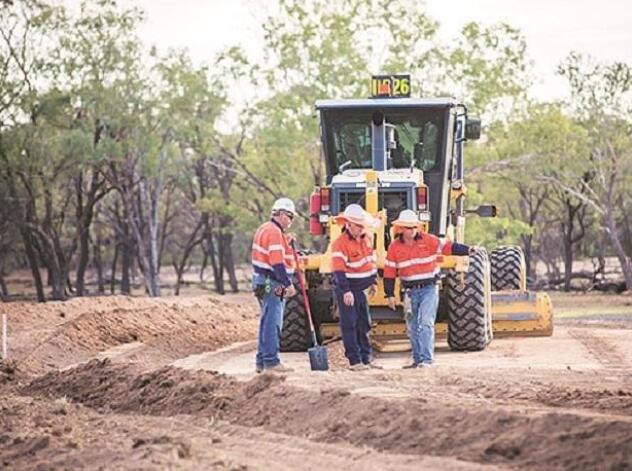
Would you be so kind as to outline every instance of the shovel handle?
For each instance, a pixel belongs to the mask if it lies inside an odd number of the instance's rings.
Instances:
[[[291,244],[293,251],[293,256],[295,261],[296,269],[297,276],[303,297],[312,337],[313,345],[318,347],[318,344],[312,317],[310,305],[302,273],[299,267],[299,261],[296,246],[295,240],[291,240]]]

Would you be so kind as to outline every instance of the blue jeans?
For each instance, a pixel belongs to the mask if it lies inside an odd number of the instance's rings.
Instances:
[[[435,284],[415,289],[410,292],[412,308],[412,315],[406,319],[409,337],[412,349],[413,361],[416,363],[432,363],[433,359],[435,334],[435,324],[438,306],[438,288]]]
[[[335,293],[340,315],[340,325],[345,354],[351,365],[362,363],[366,364],[370,363],[371,357],[371,347],[369,335],[371,326],[369,314],[369,309],[366,296],[363,291],[352,291],[354,298],[354,306],[346,306],[343,301],[343,293],[339,293],[336,289]]]
[[[266,368],[280,364],[280,338],[283,322],[283,316],[285,300],[274,294],[274,289],[281,284],[276,281],[272,280],[258,273],[254,273],[252,283],[253,291],[257,286],[269,283],[270,290],[264,294],[262,298],[258,298],[259,303],[261,308],[261,312],[258,335],[258,342],[256,358],[256,368]]]

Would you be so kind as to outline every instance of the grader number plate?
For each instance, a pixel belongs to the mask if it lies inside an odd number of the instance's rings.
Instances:
[[[371,96],[375,98],[410,97],[411,89],[410,75],[373,75],[371,81]]]

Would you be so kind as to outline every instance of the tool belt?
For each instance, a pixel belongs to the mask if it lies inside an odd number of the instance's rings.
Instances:
[[[283,285],[278,285],[272,288],[272,283],[270,277],[265,277],[265,283],[256,286],[253,291],[256,298],[260,300],[266,295],[272,292],[281,299],[285,296],[286,289]]]

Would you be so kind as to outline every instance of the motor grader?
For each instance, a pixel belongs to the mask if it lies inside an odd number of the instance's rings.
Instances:
[[[379,221],[379,227],[372,229],[378,268],[378,290],[369,300],[373,343],[381,351],[408,349],[405,320],[397,280],[395,289],[399,304],[397,311],[389,310],[384,292],[382,275],[387,249],[394,236],[391,224],[403,208],[416,211],[425,231],[464,244],[466,216],[494,217],[497,209],[490,204],[468,209],[465,179],[464,143],[480,138],[480,120],[468,117],[466,106],[451,98],[410,98],[410,76],[374,76],[371,81],[371,98],[316,101],[316,108],[319,112],[322,146],[327,172],[326,185],[315,188],[310,200],[310,233],[326,241],[327,247],[324,253],[308,253],[302,258],[301,267],[307,281],[309,299],[319,338],[325,339],[339,335],[337,308],[332,291],[331,244],[341,232],[341,227],[334,222],[334,217],[352,203],[360,204]],[[495,335],[552,335],[552,306],[547,294],[527,291],[524,255],[519,246],[504,246],[488,253],[484,248],[469,256],[443,256],[440,262],[440,298],[436,329],[438,337],[446,335],[451,350],[484,350]],[[297,295],[286,303],[281,340],[282,351],[303,351],[312,345],[302,295]]]

